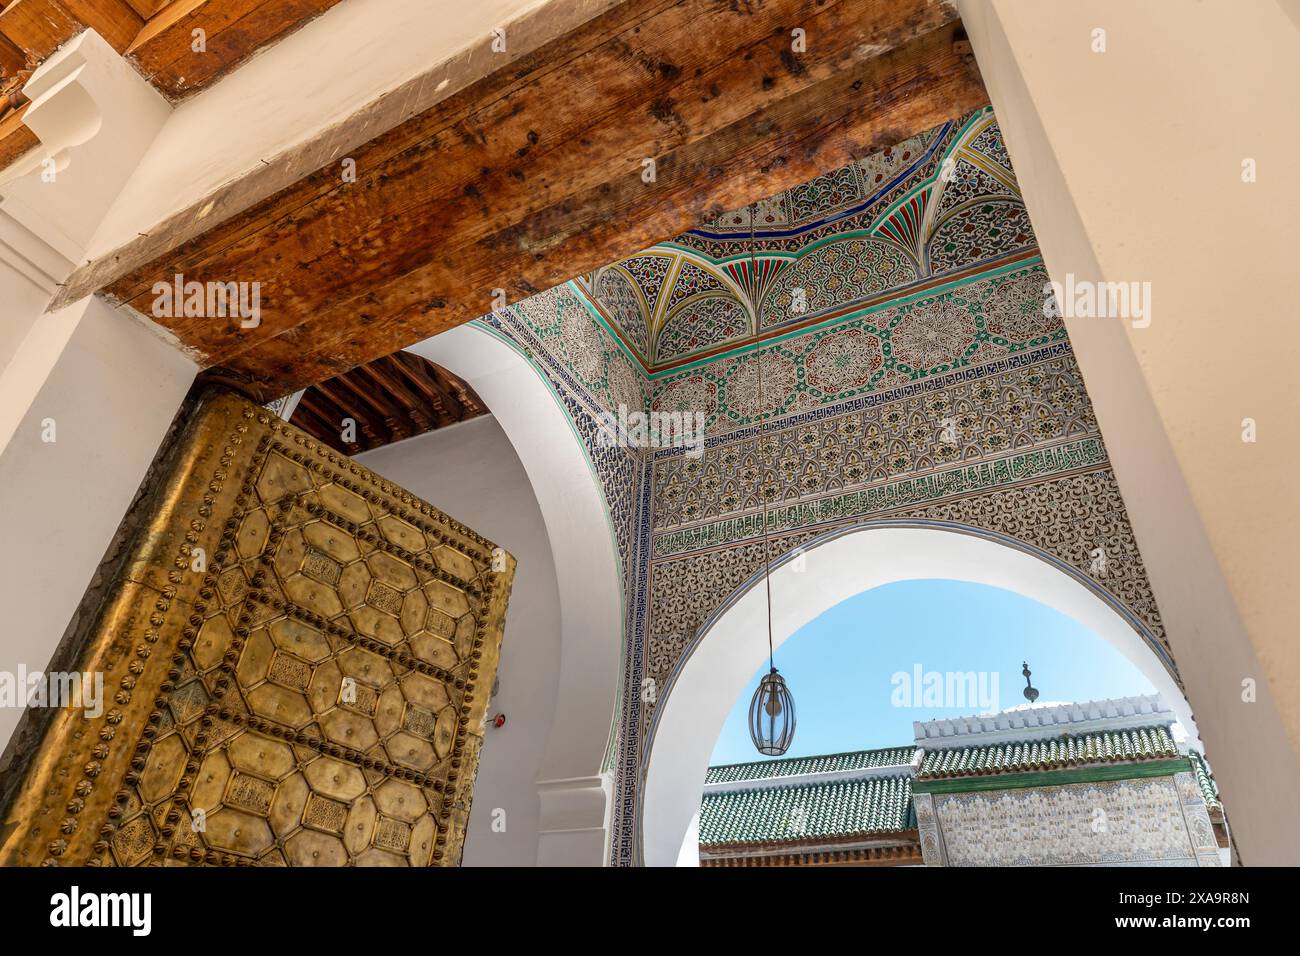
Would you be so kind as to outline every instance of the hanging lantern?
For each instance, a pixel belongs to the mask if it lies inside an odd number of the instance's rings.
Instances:
[[[759,752],[767,756],[780,756],[785,754],[793,740],[796,723],[795,706],[791,691],[773,666],[770,673],[762,678],[752,699],[749,711],[749,727],[753,743]]]
[[[767,518],[767,502],[763,492],[766,469],[758,476],[756,492],[762,511],[762,542],[763,546],[770,673],[762,678],[751,702],[749,713],[749,727],[752,741],[759,752],[766,756],[780,756],[785,754],[793,740],[796,722],[794,701],[791,692],[775,668],[773,642],[770,542]],[[756,308],[754,314],[753,356],[757,363],[758,406],[765,410],[764,397],[763,360],[759,347],[759,323]],[[750,249],[751,272],[758,275],[754,241],[754,223],[757,217],[757,207],[751,207],[749,219],[751,224]],[[759,416],[758,437],[760,455],[762,459],[767,412],[763,411]]]

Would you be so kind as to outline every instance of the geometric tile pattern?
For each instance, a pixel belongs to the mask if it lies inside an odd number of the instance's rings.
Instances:
[[[711,436],[753,424],[763,416],[783,415],[816,409],[860,395],[889,390],[957,369],[981,366],[1066,338],[1060,320],[1044,316],[1046,274],[1039,262],[1031,262],[991,275],[987,274],[901,305],[886,305],[840,322],[785,339],[762,349],[764,398],[759,401],[755,352],[713,360],[654,381],[651,408],[662,411],[702,411]]]

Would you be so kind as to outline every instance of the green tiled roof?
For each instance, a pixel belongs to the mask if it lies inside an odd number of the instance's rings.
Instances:
[[[760,843],[870,833],[883,833],[916,828],[911,799],[911,779],[906,773],[862,779],[711,793],[704,795],[701,809],[699,841],[703,845]],[[808,763],[858,755],[846,754],[805,759]],[[891,751],[875,751],[870,753],[913,754],[913,748],[897,748]],[[785,774],[819,772],[829,769],[860,769],[845,767],[822,767],[817,770],[789,771]],[[729,770],[761,764],[713,768],[709,771]]]
[[[1222,808],[1216,784],[1211,776],[1210,771],[1201,754],[1190,749],[1187,754],[1190,758],[1199,784],[1203,793],[1207,808],[1213,810]]]
[[[1167,727],[1153,726],[1126,730],[1070,735],[1032,741],[940,750],[927,750],[917,779],[966,776],[1044,770],[1092,763],[1164,759],[1180,756]]]
[[[906,766],[912,761],[915,747],[897,747],[820,756],[781,759],[712,767],[708,768],[705,780],[706,784],[762,779],[766,778],[874,768],[889,766]]]

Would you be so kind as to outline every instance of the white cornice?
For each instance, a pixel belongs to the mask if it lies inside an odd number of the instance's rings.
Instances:
[[[1089,733],[1175,723],[1177,716],[1165,706],[1158,694],[1016,709],[993,714],[914,722],[915,745],[928,750],[989,745],[1046,739],[1067,734]]]
[[[169,114],[170,106],[96,31],[86,30],[63,45],[34,71],[22,90],[31,101],[22,120],[39,140],[38,145],[0,172],[0,261],[45,295],[51,295],[83,257],[95,229]]]

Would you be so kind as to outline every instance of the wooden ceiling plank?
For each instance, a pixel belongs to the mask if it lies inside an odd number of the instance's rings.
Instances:
[[[135,38],[127,52],[146,76],[152,76],[173,62],[192,53],[193,29],[203,29],[207,40],[256,7],[260,0],[178,0],[160,9]],[[280,0],[268,0],[276,4]]]
[[[353,454],[434,430],[485,412],[480,400],[463,405],[444,393],[444,389],[472,395],[472,389],[447,370],[418,356],[408,354],[404,356],[384,356],[327,382],[306,388],[292,416],[292,422],[333,448],[347,454]],[[341,440],[344,418],[353,418],[362,433],[353,444]],[[444,411],[434,414],[434,403],[456,409],[456,418]],[[386,433],[378,427],[371,410],[379,413],[386,425]]]
[[[340,422],[340,430],[343,426],[343,422],[350,419],[354,422],[360,431],[371,443],[382,444],[386,438],[375,429],[372,414],[364,411],[361,405],[357,402],[339,386],[338,377],[319,382],[314,387],[318,393],[334,404],[343,413]]]
[[[205,26],[205,18],[197,15],[187,23],[191,30],[200,25],[206,29],[205,51],[195,52],[192,46],[182,47],[178,56],[150,72],[151,80],[165,94],[176,97],[204,88],[234,68],[259,49],[297,29],[336,4],[340,0],[263,0],[234,20]],[[147,55],[152,51],[146,46],[140,48],[140,54]]]
[[[125,52],[144,24],[144,18],[139,15],[126,0],[57,0],[76,20],[94,29],[120,54]]]
[[[452,393],[458,403],[465,411],[466,417],[472,417],[487,412],[486,405],[470,385],[462,379],[452,374],[446,369],[430,362],[427,371],[432,377],[436,384],[443,389]]]
[[[39,139],[24,123],[23,118],[30,103],[25,103],[0,118],[0,170],[40,144]]]
[[[169,1],[167,0],[125,0],[141,18],[146,21],[155,15],[155,13]]]
[[[300,398],[292,416],[295,420],[299,418],[299,410],[310,417],[307,421],[309,431],[331,448],[347,455],[353,455],[364,449],[360,441],[349,442],[343,441],[343,419],[348,416],[340,411],[313,386]]]
[[[369,387],[356,373],[354,369],[331,380],[329,384],[334,393],[346,392],[355,398],[357,403],[353,406],[359,414],[365,414],[377,432],[380,422],[388,433],[387,441],[396,441],[409,435],[409,427],[404,423],[402,413],[392,405],[382,391]],[[363,412],[363,406],[368,406],[371,412]]]
[[[356,453],[351,449],[360,450],[360,445],[350,446],[342,441],[338,430],[331,426],[331,422],[326,413],[305,393],[296,407],[291,417],[291,423],[300,427],[335,450],[345,454]]]
[[[3,78],[0,87],[7,87],[16,79],[19,72],[27,69],[27,58],[25,52],[4,34],[0,31],[0,74]]]
[[[329,381],[336,393],[341,388],[357,400],[353,407],[360,410],[362,406],[368,406],[371,414],[383,419],[397,418],[398,412],[386,399],[383,395],[370,388],[353,374],[358,369],[354,369]]]
[[[329,398],[322,394],[316,386],[312,386],[304,391],[300,398],[298,407],[302,407],[310,410],[322,424],[328,432],[337,438],[342,428],[343,419],[347,417],[347,412],[335,405]]]
[[[0,32],[37,62],[43,60],[64,43],[81,32],[84,27],[58,0],[15,0],[0,11]]]

